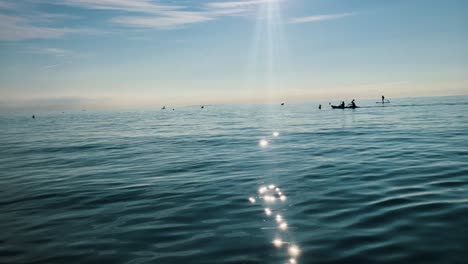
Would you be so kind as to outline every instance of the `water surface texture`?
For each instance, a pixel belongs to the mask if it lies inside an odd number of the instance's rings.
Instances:
[[[190,107],[168,110],[107,112],[89,111],[37,113],[34,121],[29,114],[1,113],[0,121],[0,263],[293,263],[467,263],[468,255],[468,97],[427,98],[396,99],[384,107],[372,101],[356,102],[366,107],[353,110],[330,110],[327,102],[322,102],[324,109],[319,111],[316,104],[225,106]]]

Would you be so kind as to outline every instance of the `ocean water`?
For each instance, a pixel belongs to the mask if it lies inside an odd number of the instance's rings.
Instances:
[[[468,97],[398,98],[383,107],[373,101],[358,101],[362,109],[330,110],[326,101],[319,112],[316,103],[303,104],[223,106],[187,107],[173,110],[43,112],[34,121],[30,114],[0,113],[0,263],[323,263],[468,263]]]

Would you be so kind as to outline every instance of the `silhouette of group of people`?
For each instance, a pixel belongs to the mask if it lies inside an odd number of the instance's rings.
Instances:
[[[357,107],[355,103],[355,99],[353,99],[349,105],[349,107],[355,108]],[[339,106],[344,108],[345,107],[345,103],[343,100]]]

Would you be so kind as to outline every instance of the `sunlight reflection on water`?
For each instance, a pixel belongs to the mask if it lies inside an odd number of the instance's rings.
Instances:
[[[258,190],[259,196],[257,197],[264,201],[264,205],[268,204],[275,207],[274,211],[281,210],[285,210],[281,208],[286,200],[286,196],[281,192],[281,189],[273,184],[269,184],[271,185],[261,186]],[[285,243],[286,244],[290,245],[288,246],[285,253],[289,257],[288,263],[297,263],[297,258],[300,254],[300,250],[298,245],[283,240],[283,237],[277,234],[272,242],[276,248],[281,249]],[[288,230],[288,225],[286,220],[284,216],[279,213],[275,213],[275,220],[277,224],[276,230],[281,231],[284,237],[290,238],[292,235]],[[265,207],[264,210],[266,216],[269,217],[273,215],[273,209],[269,207]],[[250,196],[249,200],[252,204],[255,198],[251,197]],[[279,197],[279,203],[277,203],[278,199],[275,197]]]
[[[269,143],[266,139],[263,139],[259,141],[259,145],[262,147],[267,147]]]

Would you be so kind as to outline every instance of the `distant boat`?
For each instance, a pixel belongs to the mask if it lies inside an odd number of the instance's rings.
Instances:
[[[339,106],[331,105],[332,109],[350,109],[361,108],[358,106]]]

